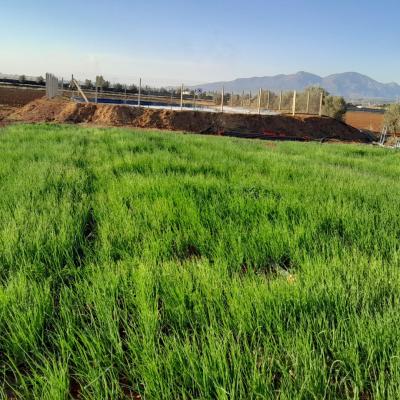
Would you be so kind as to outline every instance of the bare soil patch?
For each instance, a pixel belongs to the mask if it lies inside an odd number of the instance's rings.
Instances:
[[[7,119],[9,115],[10,115],[16,111],[16,107],[13,107],[5,105],[0,104],[0,127],[10,123],[11,122]]]
[[[0,105],[19,106],[23,106],[36,99],[43,97],[45,94],[45,90],[42,88],[39,89],[14,87],[0,86]]]
[[[44,98],[33,101],[6,117],[10,120],[29,122],[87,123],[109,126],[129,126],[134,127],[184,131],[199,133],[265,139],[292,140],[335,140],[357,142],[371,142],[371,137],[355,128],[341,122],[328,117],[320,117],[305,115],[290,116],[286,115],[261,115],[214,113],[195,111],[183,111],[163,110],[132,107],[121,105],[90,104],[76,103],[61,99],[49,100]]]
[[[353,111],[348,111],[345,116],[345,122],[350,125],[356,128],[361,130],[374,132],[376,133],[381,132],[383,126],[384,114],[375,112]]]

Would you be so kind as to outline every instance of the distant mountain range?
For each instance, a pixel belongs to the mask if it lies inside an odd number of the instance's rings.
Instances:
[[[243,91],[248,92],[250,91],[255,92],[260,88],[273,91],[302,90],[310,86],[319,86],[327,90],[330,94],[344,97],[347,99],[382,99],[393,100],[400,96],[400,86],[396,83],[381,83],[367,76],[354,72],[348,72],[330,75],[325,77],[321,77],[317,75],[302,71],[295,73],[295,74],[245,78],[241,78],[230,81],[209,83],[200,85],[193,86],[192,88],[200,88],[206,91],[220,91],[223,85],[226,92],[240,93]]]

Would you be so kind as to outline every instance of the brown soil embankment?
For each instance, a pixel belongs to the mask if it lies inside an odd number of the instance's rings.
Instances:
[[[69,101],[38,99],[19,109],[9,116],[8,120],[32,122],[84,123],[88,123],[107,126],[125,126],[183,131],[208,134],[267,139],[294,140],[327,140],[334,139],[353,142],[370,142],[372,138],[358,130],[341,122],[328,117],[320,117],[301,115],[295,117],[284,115],[258,115],[217,113],[194,111],[181,111],[163,110],[114,105],[74,103]]]

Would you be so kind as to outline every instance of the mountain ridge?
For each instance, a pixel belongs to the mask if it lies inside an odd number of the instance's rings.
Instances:
[[[271,76],[255,76],[247,78],[239,78],[229,81],[221,81],[191,86],[192,89],[202,89],[206,91],[220,91],[223,85],[226,92],[242,93],[241,92],[257,91],[260,88],[273,91],[303,90],[310,86],[319,86],[325,89],[333,95],[342,96],[348,99],[382,99],[393,100],[400,96],[400,85],[395,82],[382,83],[362,74],[352,71],[328,75],[324,77],[304,71],[300,71],[293,74],[279,74]]]

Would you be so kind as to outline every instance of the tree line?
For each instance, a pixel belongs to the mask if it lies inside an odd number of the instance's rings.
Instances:
[[[91,90],[95,90],[96,86],[101,91],[108,91],[120,93],[135,94],[139,93],[139,86],[136,84],[123,84],[118,82],[114,83],[104,79],[104,77],[100,75],[93,81],[89,79],[85,80],[82,86],[83,89]],[[168,97],[171,96],[176,97],[180,97],[181,93],[181,87],[177,88],[167,88],[163,87],[157,88],[147,85],[141,86],[141,95],[148,95]],[[194,96],[198,99],[213,100],[213,95],[205,92],[200,89],[190,90],[184,87],[185,98]]]

